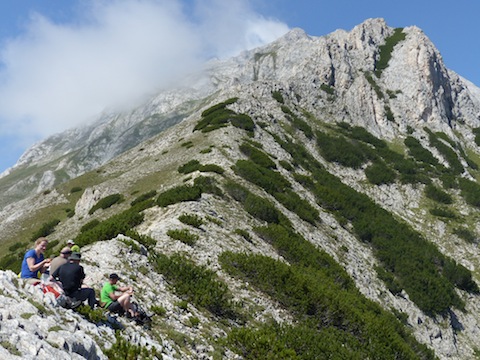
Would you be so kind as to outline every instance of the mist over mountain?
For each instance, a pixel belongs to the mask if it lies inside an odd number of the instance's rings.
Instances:
[[[104,114],[94,123],[52,136],[28,149],[14,167],[0,176],[0,227],[2,302],[1,355],[13,358],[111,358],[110,349],[120,349],[122,340],[143,359],[142,348],[157,358],[229,358],[347,358],[474,359],[478,354],[478,323],[480,319],[478,227],[480,158],[480,89],[444,66],[441,55],[419,27],[391,28],[381,19],[370,19],[348,31],[341,30],[315,38],[296,28],[272,43],[225,60],[211,60],[200,73],[127,112]],[[137,288],[135,297],[155,315],[151,330],[130,323],[116,336],[110,322],[93,324],[77,313],[57,307],[52,299],[14,277],[24,252],[37,234],[47,235],[54,255],[70,237],[81,245],[88,284],[98,290],[107,273],[115,271]],[[8,340],[13,333],[18,341]]]

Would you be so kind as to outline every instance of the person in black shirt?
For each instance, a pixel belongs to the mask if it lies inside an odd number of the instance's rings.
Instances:
[[[82,287],[82,283],[85,277],[84,268],[79,264],[81,259],[81,254],[77,252],[73,252],[67,263],[58,267],[52,275],[52,277],[61,282],[65,295],[73,299],[73,300],[82,302],[88,300],[89,306],[93,309],[97,302],[94,290],[91,288]]]

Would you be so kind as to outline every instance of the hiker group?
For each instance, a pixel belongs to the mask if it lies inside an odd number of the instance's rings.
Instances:
[[[52,259],[45,258],[44,255],[48,245],[48,239],[41,237],[35,241],[35,247],[27,251],[22,262],[20,277],[24,279],[28,283],[35,285],[47,282],[57,297],[63,297],[64,301],[60,304],[66,307],[73,308],[77,307],[86,301],[91,308],[101,307],[106,309],[111,312],[126,316],[135,319],[140,315],[131,300],[134,290],[132,286],[118,286],[117,283],[120,279],[116,273],[110,274],[108,280],[103,286],[100,293],[100,299],[97,300],[94,289],[90,288],[83,284],[85,277],[84,267],[80,265],[81,257],[80,248],[75,244],[73,240],[69,240],[64,248],[60,251],[60,255]]]

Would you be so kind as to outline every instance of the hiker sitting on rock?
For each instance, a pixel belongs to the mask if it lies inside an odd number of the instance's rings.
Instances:
[[[34,284],[40,283],[39,277],[39,273],[45,273],[50,263],[51,259],[44,259],[44,253],[46,250],[48,244],[48,240],[44,237],[41,237],[36,240],[34,249],[31,249],[27,251],[22,262],[20,277],[26,279],[27,283]]]
[[[75,244],[74,240],[70,239],[67,241],[67,245],[72,251],[73,252],[79,252],[80,254],[80,248],[79,246]]]
[[[62,265],[66,264],[68,261],[69,256],[72,254],[72,250],[68,247],[64,247],[61,251],[59,256],[58,256],[51,260],[49,272],[50,270],[50,274],[53,274],[56,270],[58,268]]]
[[[105,283],[101,291],[100,302],[101,306],[112,312],[122,315],[126,313],[128,317],[135,317],[138,315],[134,310],[131,303],[130,298],[134,291],[132,287],[128,286],[120,287],[116,285],[120,278],[116,273],[112,273],[109,277],[109,281]]]
[[[73,308],[82,303],[83,301],[88,300],[88,305],[93,309],[97,301],[95,297],[95,293],[92,288],[82,287],[82,283],[85,277],[84,268],[79,264],[81,259],[81,253],[73,252],[70,256],[67,263],[59,267],[51,274],[54,279],[59,280],[62,284],[65,295],[71,298],[74,302]]]

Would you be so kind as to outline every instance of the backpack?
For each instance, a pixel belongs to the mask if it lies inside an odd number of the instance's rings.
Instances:
[[[152,316],[154,315],[148,315],[144,309],[137,303],[132,301],[131,305],[134,312],[138,313],[138,315],[134,319],[137,324],[142,325],[145,327],[149,327],[152,321]]]

